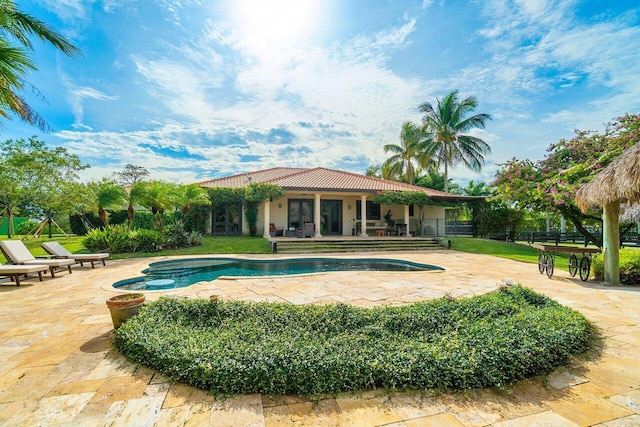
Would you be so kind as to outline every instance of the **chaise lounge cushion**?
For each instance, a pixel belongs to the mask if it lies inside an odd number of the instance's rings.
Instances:
[[[44,250],[55,258],[66,259],[74,259],[77,263],[78,261],[82,267],[84,262],[90,262],[93,269],[95,267],[94,263],[99,260],[104,265],[106,265],[105,260],[109,257],[108,253],[75,254],[73,254],[65,248],[58,242],[54,241],[51,242],[45,242],[41,244]]]
[[[38,273],[39,279],[41,281],[43,281],[42,274],[43,271],[46,271],[50,268],[46,265],[4,265],[0,264],[0,276],[5,277],[10,277],[15,281],[17,286],[20,286],[20,276],[26,275],[34,273]]]
[[[0,248],[7,259],[13,264],[26,265],[44,265],[48,266],[52,277],[55,277],[55,270],[66,266],[70,274],[72,273],[71,266],[76,263],[74,259],[36,259],[26,247],[22,241],[18,240],[5,240],[0,242]]]

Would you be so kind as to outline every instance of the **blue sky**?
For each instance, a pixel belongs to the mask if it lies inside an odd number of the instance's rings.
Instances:
[[[499,164],[513,157],[541,159],[550,144],[573,135],[573,129],[602,130],[605,123],[622,114],[640,112],[640,4],[634,0],[493,0],[479,1],[214,0],[38,0],[17,2],[20,8],[54,26],[85,52],[75,61],[36,41],[33,56],[40,69],[27,77],[46,99],[28,91],[24,96],[55,130],[47,135],[16,120],[5,121],[0,131],[2,139],[38,136],[52,145],[62,145],[92,166],[83,173],[83,180],[100,179],[130,163],[147,167],[155,178],[184,183],[275,166],[326,167],[364,173],[369,164],[380,164],[386,158],[382,145],[398,142],[403,121],[421,122],[418,105],[459,89],[461,96],[475,95],[480,103],[477,112],[489,113],[495,119],[473,134],[483,138],[493,147],[480,174],[457,167],[449,175],[464,185],[469,179],[491,181]]]

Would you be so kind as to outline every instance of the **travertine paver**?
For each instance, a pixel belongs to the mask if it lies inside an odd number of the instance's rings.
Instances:
[[[446,268],[444,272],[378,273],[348,272],[269,278],[252,278],[203,282],[181,290],[147,293],[150,301],[164,295],[208,298],[212,293],[228,299],[289,302],[297,304],[342,302],[363,306],[396,305],[444,296],[467,297],[492,291],[504,279],[514,280],[582,312],[601,328],[604,339],[601,348],[544,378],[532,378],[513,384],[504,390],[486,389],[441,394],[428,391],[393,392],[384,390],[324,397],[240,395],[222,399],[170,380],[160,374],[125,360],[113,347],[112,324],[104,301],[115,292],[110,286],[117,280],[138,276],[148,263],[169,258],[118,260],[98,268],[75,268],[74,273],[39,282],[29,278],[19,289],[1,281],[0,294],[0,426],[58,425],[257,426],[342,426],[346,425],[429,426],[635,426],[640,425],[640,293],[637,288],[607,287],[600,283],[572,280],[566,272],[557,272],[552,280],[538,274],[536,265],[443,250],[405,253],[353,254],[352,257],[377,256],[423,262]]]

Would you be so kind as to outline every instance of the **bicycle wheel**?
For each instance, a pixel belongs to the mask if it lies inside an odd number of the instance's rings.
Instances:
[[[542,274],[544,273],[546,263],[545,254],[541,252],[539,255],[538,259],[538,263],[539,273]]]
[[[585,256],[583,256],[580,262],[580,277],[582,281],[587,281],[589,277],[590,273],[590,268],[591,262],[589,258]]]
[[[569,269],[569,270],[571,277],[575,277],[576,274],[578,270],[578,264],[577,257],[575,254],[571,254],[568,261]]]
[[[546,273],[549,278],[551,278],[553,276],[554,270],[554,260],[552,256],[551,255],[547,255],[546,260]]]

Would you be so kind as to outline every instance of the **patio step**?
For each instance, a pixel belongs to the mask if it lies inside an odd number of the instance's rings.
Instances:
[[[272,239],[272,251],[279,253],[311,253],[334,252],[352,252],[375,251],[408,251],[419,250],[442,249],[443,245],[439,239],[431,238],[378,239],[374,238],[352,239],[333,239],[324,237],[317,239]]]

